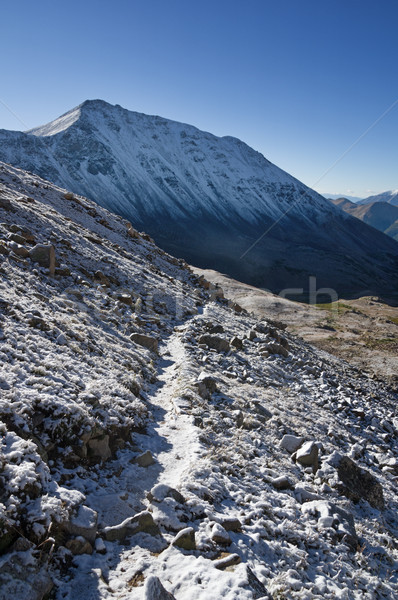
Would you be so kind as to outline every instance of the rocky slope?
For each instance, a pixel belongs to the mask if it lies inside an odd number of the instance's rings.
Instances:
[[[390,386],[398,390],[398,306],[385,303],[382,298],[371,296],[350,300],[344,299],[331,303],[315,305],[309,305],[291,301],[254,287],[232,279],[215,271],[193,268],[195,273],[202,275],[208,280],[223,289],[226,296],[239,304],[249,312],[259,318],[269,318],[278,319],[287,327],[287,331],[291,332],[320,349],[325,350],[367,373],[371,376],[384,382],[388,381]]]
[[[85,102],[53,122],[25,133],[0,131],[0,159],[34,172],[77,193],[86,195],[107,208],[129,219],[136,228],[147,231],[162,248],[200,267],[214,268],[246,282],[277,292],[286,288],[303,288],[302,297],[306,299],[309,275],[316,275],[318,287],[332,287],[339,294],[352,295],[387,292],[398,285],[398,244],[334,208],[327,200],[278,168],[238,139],[227,137],[220,138],[187,125],[161,118],[137,113],[98,100]]]
[[[248,600],[257,598],[354,599],[395,598],[398,592],[397,491],[398,468],[396,396],[386,386],[286,333],[278,322],[256,319],[222,298],[221,290],[193,274],[186,264],[164,253],[122,219],[33,175],[3,164],[0,168],[0,422],[0,598],[42,599],[49,593],[55,600],[80,598],[146,600]]]
[[[398,241],[398,207],[381,200],[363,204],[356,204],[345,198],[340,198],[331,202],[336,206],[338,206],[347,213],[359,219],[369,225],[381,231]]]

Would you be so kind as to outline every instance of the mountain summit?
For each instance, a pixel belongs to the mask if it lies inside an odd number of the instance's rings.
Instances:
[[[129,219],[135,227],[147,231],[166,250],[199,266],[217,269],[252,284],[279,292],[284,288],[308,288],[308,276],[316,276],[318,287],[332,287],[340,294],[353,295],[367,292],[384,293],[396,287],[398,267],[398,245],[392,240],[339,210],[317,193],[271,163],[263,156],[238,139],[231,137],[217,137],[191,126],[162,118],[129,111],[100,100],[87,101],[49,124],[24,132],[0,131],[0,160],[32,171],[75,192],[92,198],[99,204]]]

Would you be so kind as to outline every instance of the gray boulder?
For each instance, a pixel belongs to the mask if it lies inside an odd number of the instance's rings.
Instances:
[[[144,590],[144,600],[175,600],[175,597],[164,588],[161,582],[156,576],[151,576],[146,579]]]
[[[314,442],[310,441],[304,444],[299,448],[295,454],[295,460],[304,466],[312,466],[315,472],[318,468],[318,458],[319,450],[317,445]]]
[[[341,456],[337,464],[337,468],[338,476],[341,482],[340,489],[343,494],[355,502],[357,502],[361,499],[368,501],[371,506],[382,511],[385,507],[385,505],[382,486],[371,473],[366,470],[361,468],[352,460],[346,456]]]
[[[197,387],[199,395],[203,398],[206,399],[210,398],[212,393],[214,393],[217,389],[217,384],[215,379],[204,372],[201,372],[197,380]]]
[[[151,351],[157,353],[158,351],[158,340],[151,336],[143,334],[135,333],[130,336],[130,338],[133,342],[139,345],[147,348]]]
[[[31,600],[41,600],[49,594],[53,587],[53,582],[46,568],[46,565],[41,565],[38,560],[33,560],[26,562],[19,553],[11,553],[2,563],[0,567],[0,599]]]
[[[134,458],[134,462],[140,466],[145,468],[150,466],[151,465],[155,464],[155,461],[150,450],[147,450],[146,452]]]
[[[76,536],[81,536],[93,544],[97,533],[97,512],[90,508],[84,505],[81,505],[78,510],[76,515],[71,518],[67,523],[65,527],[69,534]]]
[[[285,435],[284,435],[280,443],[280,447],[283,448],[292,454],[293,453],[303,444],[304,440],[304,438],[289,434]]]
[[[152,514],[148,511],[144,511],[126,519],[118,525],[105,527],[102,532],[107,541],[118,541],[122,542],[129,536],[142,532],[152,535],[156,535],[160,533],[159,529],[153,518]]]
[[[228,352],[230,349],[230,345],[228,341],[220,336],[205,334],[198,339],[198,343],[206,345],[207,347],[215,350],[219,352]]]
[[[181,548],[188,551],[196,549],[196,544],[194,531],[192,527],[187,527],[179,532],[172,542],[173,546]]]
[[[51,275],[55,274],[55,265],[56,261],[55,256],[55,250],[54,246],[50,244],[46,245],[42,244],[37,244],[29,251],[29,255],[32,261],[37,263],[41,266],[49,269]]]

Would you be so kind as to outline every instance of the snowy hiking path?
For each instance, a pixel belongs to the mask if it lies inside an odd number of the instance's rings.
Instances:
[[[96,487],[91,493],[86,493],[86,504],[98,512],[99,527],[115,525],[139,512],[148,508],[147,494],[156,484],[163,484],[179,489],[202,452],[197,436],[197,429],[193,426],[191,417],[183,412],[183,400],[179,397],[189,377],[191,381],[193,376],[188,366],[188,362],[179,332],[174,331],[160,346],[158,358],[156,362],[157,380],[147,392],[147,403],[152,416],[144,433],[133,433],[134,446],[122,449],[114,460],[102,464]],[[153,548],[146,548],[146,543],[136,548],[133,537],[129,543],[108,545],[107,555],[83,555],[79,557],[79,567],[71,582],[61,585],[57,599],[74,600],[78,598],[87,598],[91,600],[101,600],[105,598],[141,598],[143,587],[130,589],[127,573],[135,574],[145,567],[147,562],[153,560],[153,552],[164,550],[162,544],[157,548],[155,540]],[[155,463],[147,467],[141,467],[131,461],[148,450],[152,453]],[[171,550],[177,556],[172,558],[178,562],[179,552]]]
[[[86,496],[90,506],[99,513],[99,526],[115,525],[147,508],[146,494],[157,484],[162,483],[178,489],[184,478],[201,453],[197,430],[192,423],[192,417],[184,413],[184,401],[181,397],[184,387],[195,375],[190,372],[183,345],[178,332],[173,332],[170,337],[161,344],[157,361],[157,380],[147,392],[147,404],[152,416],[144,433],[133,433],[133,446],[120,450],[114,460],[101,465],[98,485]],[[137,466],[135,459],[149,450],[154,458],[154,464],[145,467]]]
[[[197,458],[199,451],[199,444],[197,440],[197,430],[192,423],[192,417],[184,413],[185,402],[181,395],[188,379],[192,379],[188,368],[188,364],[183,345],[178,333],[174,332],[167,342],[161,353],[160,364],[159,383],[155,384],[154,394],[150,397],[151,409],[154,421],[148,426],[145,442],[147,447],[155,457],[160,470],[157,483],[162,483],[178,488],[183,477],[188,471]]]

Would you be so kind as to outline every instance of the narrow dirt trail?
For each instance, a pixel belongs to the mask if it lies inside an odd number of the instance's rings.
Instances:
[[[179,332],[175,332],[160,346],[160,355],[157,362],[157,380],[147,392],[147,403],[153,417],[143,434],[133,433],[134,446],[120,450],[116,459],[102,465],[100,479],[95,487],[86,497],[86,503],[98,512],[100,527],[117,524],[139,512],[147,509],[146,495],[154,485],[161,483],[178,489],[189,476],[190,471],[203,451],[198,440],[197,428],[192,425],[192,416],[184,412],[183,392],[195,376],[195,371],[189,364]],[[95,600],[112,597],[117,598],[141,598],[142,588],[132,589],[126,582],[122,583],[126,573],[135,573],[142,562],[153,560],[150,549],[140,548],[135,545],[133,537],[130,544],[115,545],[105,556],[96,554],[81,557],[79,569],[70,583],[60,588],[59,599],[74,600],[79,597]],[[154,464],[144,468],[134,463],[135,456],[149,450],[155,459]]]
[[[155,484],[162,483],[178,489],[203,451],[198,440],[198,429],[192,425],[192,416],[183,412],[187,401],[183,399],[184,392],[197,375],[188,360],[179,333],[175,332],[160,346],[160,355],[157,362],[157,380],[147,392],[148,407],[152,415],[145,432],[133,434],[133,447],[129,446],[119,451],[117,458],[101,466],[100,482],[86,495],[89,505],[99,513],[99,523],[103,526],[115,525],[147,507],[146,495]],[[136,457],[150,450],[155,462],[147,467],[141,467],[136,464]]]
[[[155,386],[154,394],[150,397],[151,409],[154,418],[153,422],[148,428],[147,448],[156,456],[156,460],[160,468],[158,483],[164,483],[177,488],[196,460],[201,452],[198,440],[197,428],[193,426],[191,416],[185,413],[184,409],[187,405],[187,401],[182,396],[187,385],[192,382],[195,374],[189,365],[179,333],[173,333],[161,352],[159,381]]]

